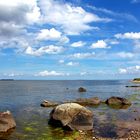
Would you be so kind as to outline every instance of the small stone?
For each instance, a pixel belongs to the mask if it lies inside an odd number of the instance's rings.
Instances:
[[[137,110],[133,110],[133,112],[139,112]]]
[[[132,135],[134,132],[135,131],[131,131]]]
[[[81,87],[77,90],[80,92],[86,92],[86,89],[82,87]]]

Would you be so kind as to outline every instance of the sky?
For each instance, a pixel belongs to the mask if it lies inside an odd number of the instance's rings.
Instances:
[[[24,79],[47,79],[51,80],[58,79],[66,79],[64,80],[73,79],[131,79],[136,77],[140,77],[140,9],[140,0],[23,0],[0,0],[0,78]]]

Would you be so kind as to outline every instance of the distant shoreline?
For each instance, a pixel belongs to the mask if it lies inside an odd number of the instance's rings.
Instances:
[[[0,81],[14,81],[14,79],[0,79]]]
[[[117,81],[121,80],[122,82],[122,80],[133,81],[132,79],[0,79],[0,81]]]

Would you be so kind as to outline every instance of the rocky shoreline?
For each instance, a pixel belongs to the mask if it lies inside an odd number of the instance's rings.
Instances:
[[[105,100],[106,101],[101,101],[98,97],[86,98],[81,98],[71,101],[65,101],[62,103],[69,104],[74,103],[79,104],[83,106],[99,106],[101,104],[106,104],[110,107],[116,109],[126,109],[131,106],[132,103],[128,100],[124,98],[118,97],[113,97],[115,96],[111,97]],[[130,129],[129,132],[124,135],[120,138],[113,138],[113,140],[135,140],[140,139],[140,127],[138,124],[135,129]],[[44,102],[48,104],[43,105],[43,107],[52,107],[53,105],[55,106],[59,106],[59,103],[61,106],[62,102],[58,102],[54,102],[54,105],[52,101],[48,101],[44,100],[46,101]],[[89,140],[112,140],[112,138],[107,138],[95,136],[93,136],[89,138]],[[80,134],[77,139],[76,137],[75,140],[84,140],[86,136],[86,132],[79,130]],[[133,124],[128,124],[131,125],[136,125],[134,124],[139,123],[139,119],[137,122]],[[63,112],[67,112],[66,110]],[[125,124],[121,124],[122,126]],[[43,103],[42,102],[41,107],[42,105]],[[88,140],[88,138],[86,139],[87,140]],[[58,114],[60,114],[59,112]],[[94,115],[94,112],[93,113]],[[80,124],[80,121],[79,122]],[[94,131],[94,128],[93,129]]]
[[[121,138],[106,138],[102,137],[94,136],[87,138],[86,138],[88,134],[86,133],[88,132],[80,131],[78,132],[80,133],[79,136],[74,139],[75,140],[140,140],[140,129],[136,129],[138,130],[133,130],[129,132],[124,136]]]
[[[138,130],[133,130],[131,131],[127,134],[125,134],[127,135],[122,138],[113,138],[113,140],[135,140],[140,140],[140,129]],[[97,137],[93,138],[93,140],[112,140],[111,138],[106,138]]]
[[[50,125],[54,126],[55,128],[60,127],[63,129],[75,131],[75,130],[79,132],[79,133],[78,137],[74,138],[74,140],[139,140],[140,138],[140,117],[135,118],[133,121],[129,122],[124,121],[122,122],[117,122],[118,128],[125,129],[123,128],[128,129],[127,133],[126,133],[119,137],[119,135],[118,134],[118,138],[111,138],[99,137],[95,134],[94,136],[94,125],[93,119],[94,115],[94,111],[89,110],[88,106],[89,107],[97,107],[101,105],[105,105],[108,106],[113,109],[125,109],[129,108],[132,104],[128,99],[120,97],[114,96],[111,97],[105,100],[102,100],[97,97],[85,98],[79,98],[74,100],[66,101],[60,102],[62,101],[56,102],[48,100],[44,100],[41,104],[42,107],[51,108],[49,107],[53,108],[51,112],[50,113],[50,117],[48,123]],[[11,113],[9,111],[7,112],[1,112],[0,115],[0,138],[9,135],[14,131],[10,130],[16,127],[16,123]],[[77,90],[80,92],[86,92],[87,90],[81,87]],[[85,137],[91,133],[92,131],[92,133],[89,137]],[[134,111],[137,112],[137,110]]]

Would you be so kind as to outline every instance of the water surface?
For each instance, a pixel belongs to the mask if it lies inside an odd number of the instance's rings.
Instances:
[[[112,138],[119,137],[118,127],[116,123],[118,121],[131,121],[135,119],[139,112],[140,102],[140,88],[126,88],[125,85],[132,85],[131,81],[125,80],[83,80],[85,81],[79,80],[75,81],[71,80],[61,81],[18,81],[14,81],[0,81],[0,111],[10,110],[13,114],[15,118],[17,125],[16,129],[8,139],[11,140],[51,140],[74,139],[74,137],[78,136],[78,132],[66,132],[59,128],[53,128],[48,125],[49,114],[52,108],[44,108],[40,107],[40,103],[45,99],[47,100],[58,101],[72,100],[74,99],[81,98],[98,97],[103,100],[104,100],[112,96],[118,96],[127,98],[131,100],[133,104],[130,108],[126,109],[121,109],[117,110],[112,108],[110,108],[106,105],[102,105],[98,107],[87,107],[95,113],[93,118],[94,122],[94,135],[105,137],[110,137]],[[78,89],[80,86],[87,88],[87,93],[79,93]],[[134,112],[135,109],[138,112]]]

